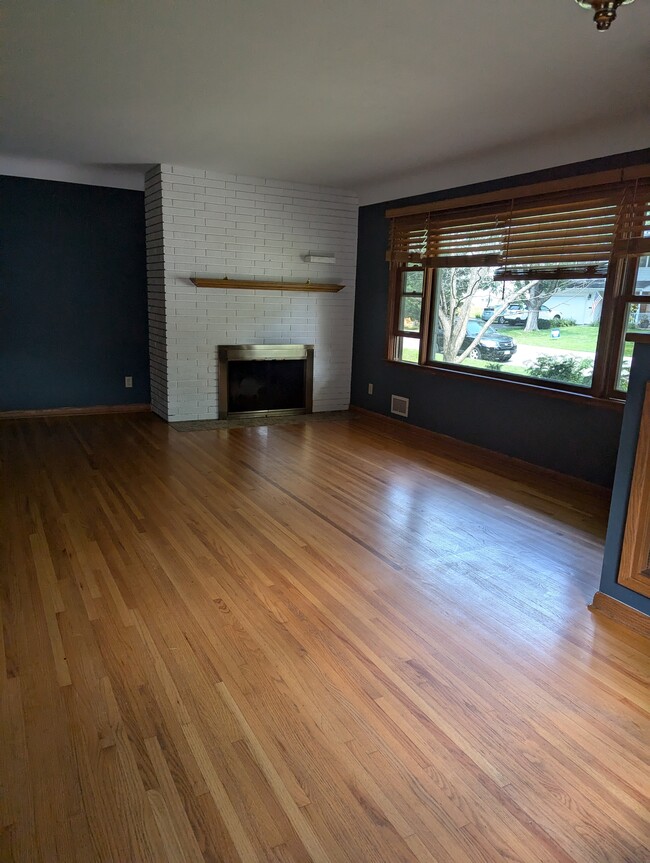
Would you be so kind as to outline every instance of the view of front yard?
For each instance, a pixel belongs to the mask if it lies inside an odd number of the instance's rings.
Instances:
[[[394,354],[397,359],[418,364],[425,307],[428,303],[429,359],[449,367],[482,368],[492,373],[522,376],[532,381],[545,381],[591,390],[596,366],[602,371],[608,356],[618,364],[614,381],[608,378],[607,385],[620,393],[627,391],[633,346],[618,335],[597,352],[605,283],[603,278],[526,279],[503,281],[494,267],[442,267],[435,270],[435,290],[426,294],[424,268],[402,270],[399,283],[399,303]],[[642,332],[650,330],[650,304],[635,301],[628,303],[624,332]],[[645,291],[650,279],[646,278],[639,289]]]
[[[599,331],[597,326],[579,325],[558,328],[559,336],[553,338],[553,329],[542,329],[530,332],[525,331],[523,327],[502,326],[493,323],[492,328],[502,335],[511,337],[517,343],[517,352],[509,362],[492,362],[488,360],[467,358],[463,361],[463,365],[474,367],[505,371],[509,373],[528,376],[531,374],[531,366],[539,361],[540,357],[549,356],[559,358],[568,355],[585,364],[584,384],[588,386],[590,382],[590,361],[593,362]],[[409,362],[418,362],[418,341],[405,338],[401,354],[402,359]],[[632,343],[626,343],[624,353],[625,358],[631,357],[633,349]],[[435,360],[442,360],[442,355],[436,354]]]
[[[494,327],[505,335],[511,336],[518,344],[562,349],[568,352],[578,351],[591,353],[595,352],[599,329],[595,326],[588,325],[563,327],[559,329],[560,337],[555,339],[551,337],[552,330],[548,328],[530,332],[526,332],[523,327],[496,326]]]
[[[531,332],[524,331],[523,327],[501,327],[497,325],[495,328],[505,335],[511,336],[518,344],[543,347],[551,347],[555,349],[561,349],[567,352],[585,352],[591,354],[595,353],[597,340],[599,331],[598,327],[589,325],[564,327],[559,329],[560,337],[555,339],[552,338],[550,329],[544,329]],[[625,347],[625,356],[632,356],[633,344],[628,342]]]

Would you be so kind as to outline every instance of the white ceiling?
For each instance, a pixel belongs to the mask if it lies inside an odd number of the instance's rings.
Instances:
[[[609,33],[597,33],[589,14],[567,0],[197,0],[5,0],[2,31],[3,49],[1,151],[9,155],[84,165],[142,166],[162,162],[358,189],[365,200],[432,188],[416,185],[420,176],[437,183],[451,176],[469,181],[491,178],[472,175],[481,168],[509,173],[649,146],[650,0],[641,0],[621,10]]]

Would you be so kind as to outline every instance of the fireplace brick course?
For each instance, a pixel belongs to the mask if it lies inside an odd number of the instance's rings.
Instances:
[[[225,174],[161,164],[147,173],[145,193],[147,230],[153,409],[171,422],[217,418],[218,367],[217,348],[218,344],[314,343],[314,411],[343,410],[349,405],[358,201],[352,193],[317,186]],[[197,275],[267,280],[340,282],[347,286],[338,293],[319,294],[306,292],[195,288],[189,278]],[[310,251],[336,255],[336,264],[312,264],[302,260]]]

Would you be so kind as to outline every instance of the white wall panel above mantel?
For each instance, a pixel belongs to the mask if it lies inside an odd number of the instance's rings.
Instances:
[[[218,173],[162,164],[148,173],[147,200],[151,215],[147,229],[154,235],[159,223],[162,237],[164,282],[164,346],[152,344],[152,356],[165,357],[165,379],[158,392],[166,391],[166,404],[153,407],[170,421],[217,418],[218,345],[249,343],[314,343],[314,411],[347,409],[349,400],[356,259],[358,200],[353,194],[324,187]],[[303,281],[343,283],[346,287],[337,293],[198,288],[189,280],[195,276],[294,282]],[[337,263],[309,263],[303,259],[314,249],[327,249]],[[160,321],[159,304],[155,296],[151,305]],[[155,292],[156,284],[150,284],[150,299]]]

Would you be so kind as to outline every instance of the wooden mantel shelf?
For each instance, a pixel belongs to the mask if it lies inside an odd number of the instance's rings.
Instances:
[[[309,281],[302,283],[294,283],[267,281],[244,280],[227,278],[220,279],[210,278],[198,278],[191,278],[192,283],[199,288],[254,289],[261,290],[315,292],[338,292],[346,286],[339,284],[331,284],[313,283]]]

